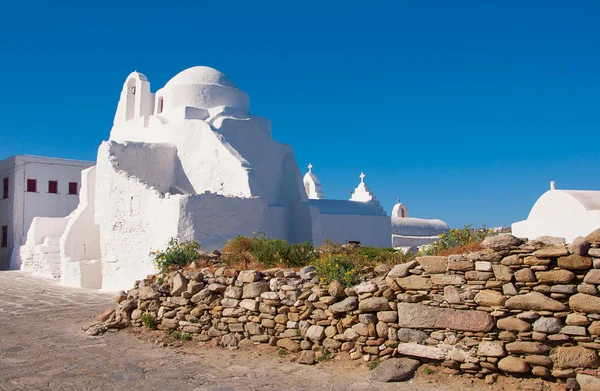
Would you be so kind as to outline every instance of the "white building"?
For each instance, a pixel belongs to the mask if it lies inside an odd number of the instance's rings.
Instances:
[[[420,247],[429,244],[438,239],[440,234],[447,232],[449,229],[448,225],[442,220],[434,219],[410,218],[407,207],[398,199],[398,203],[394,207],[392,211],[391,221],[392,227],[392,245],[394,248],[401,249],[406,251],[411,250],[415,251]]]
[[[162,88],[153,93],[146,77],[138,72],[131,73],[124,83],[109,140],[102,143],[98,151],[96,167],[82,171],[81,203],[69,217],[52,222],[35,221],[28,233],[27,244],[20,249],[21,263],[50,275],[56,274],[43,258],[35,256],[37,243],[45,237],[60,237],[60,277],[63,284],[113,290],[126,288],[134,281],[156,271],[149,252],[164,248],[169,238],[196,239],[206,250],[219,249],[231,238],[257,231],[292,242],[310,241],[316,245],[322,244],[327,238],[339,241],[359,241],[362,245],[391,246],[391,220],[366,186],[363,176],[351,200],[325,200],[318,180],[308,185],[310,201],[291,147],[273,140],[270,120],[249,114],[249,97],[221,72],[207,67],[193,67],[176,75]]]
[[[20,155],[16,155],[0,161],[0,188],[2,192],[0,196],[0,269],[8,269],[13,249],[25,242],[25,237],[35,216],[52,217],[65,217],[78,206],[81,171],[93,165],[93,162]],[[57,238],[47,238],[45,251],[54,252],[57,259],[58,255]]]
[[[557,190],[552,181],[550,189],[539,198],[533,206],[526,220],[518,222],[512,224],[512,234],[518,237],[526,237],[532,239],[545,235],[563,237],[569,243],[579,236],[586,236],[593,231],[600,228],[600,191],[566,190]]]

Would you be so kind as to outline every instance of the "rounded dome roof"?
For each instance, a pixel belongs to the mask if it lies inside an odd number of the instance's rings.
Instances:
[[[235,88],[237,88],[235,84],[225,75],[221,72],[213,68],[205,66],[195,66],[182,71],[169,80],[165,86],[165,87],[174,85],[207,84],[217,85]]]
[[[400,218],[393,216],[391,220],[392,226],[392,234],[408,236],[436,236],[449,230],[448,224],[440,220],[436,219],[404,218]]]

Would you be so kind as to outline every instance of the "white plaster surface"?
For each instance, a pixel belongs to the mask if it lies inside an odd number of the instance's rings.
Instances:
[[[600,191],[560,190],[551,189],[542,195],[533,206],[526,220],[512,223],[512,234],[518,237],[524,237],[532,239],[545,235],[563,237],[569,243],[579,236],[585,236],[596,229],[600,228]]]

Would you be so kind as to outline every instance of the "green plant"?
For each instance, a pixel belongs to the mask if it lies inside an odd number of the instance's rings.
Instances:
[[[141,315],[140,319],[144,326],[150,329],[154,329],[156,326],[154,318],[149,314],[147,313],[145,313]]]
[[[185,342],[191,341],[192,339],[192,335],[188,333],[183,333],[181,336],[181,340]]]
[[[379,358],[377,358],[374,360],[369,362],[368,365],[369,370],[373,370],[377,368],[380,364],[381,362]]]
[[[288,355],[289,354],[288,350],[281,348],[279,349],[278,350],[278,355],[282,357],[284,357]]]
[[[320,282],[327,285],[336,279],[342,286],[348,287],[356,284],[358,280],[359,265],[354,261],[348,257],[343,255],[330,255],[315,261],[314,263]]]
[[[154,261],[161,272],[164,273],[178,267],[184,267],[198,258],[201,245],[194,241],[185,241],[180,243],[178,238],[171,238],[168,243],[166,249],[162,251],[158,250],[149,254],[154,257]]]
[[[171,336],[176,339],[178,339],[178,340],[182,338],[182,333],[179,331],[175,331],[171,333]]]
[[[331,353],[328,351],[323,349],[321,352],[321,355],[315,360],[319,363],[330,360],[331,358]]]
[[[161,275],[157,277],[156,282],[157,284],[162,285],[164,282],[164,277],[165,276]]]
[[[471,229],[472,224],[468,224],[461,229],[451,229],[448,231],[439,235],[439,239],[432,243],[423,250],[421,251],[419,255],[448,255],[452,253],[473,251],[479,249],[481,241],[493,231],[491,229],[487,229],[484,224],[481,228]]]
[[[429,367],[424,367],[423,369],[423,373],[426,375],[430,375],[434,373],[434,371]]]

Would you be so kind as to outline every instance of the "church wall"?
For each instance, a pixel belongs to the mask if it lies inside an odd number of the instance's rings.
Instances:
[[[386,216],[352,215],[344,215],[320,214],[319,223],[321,227],[321,235],[314,233],[312,237],[316,240],[315,245],[321,245],[328,239],[342,243],[349,241],[360,241],[361,245],[370,246],[391,247],[391,227],[390,218]],[[313,226],[313,232],[316,227]]]
[[[156,270],[150,255],[151,251],[164,248],[171,237],[177,236],[181,196],[171,196],[165,197],[158,191],[136,177],[117,169],[118,162],[113,153],[116,143],[105,142],[99,147],[97,168],[95,208],[95,221],[100,228],[100,237],[102,261],[102,286],[104,290],[116,290]]]

